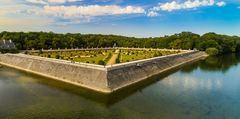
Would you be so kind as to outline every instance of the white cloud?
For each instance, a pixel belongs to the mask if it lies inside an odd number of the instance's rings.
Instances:
[[[158,16],[159,14],[157,12],[153,11],[149,11],[147,14],[147,16],[154,17],[154,16]]]
[[[141,7],[129,6],[123,7],[115,5],[107,5],[103,6],[97,5],[89,5],[87,6],[44,6],[43,11],[45,13],[50,15],[61,16],[98,16],[113,15],[130,14],[136,14],[143,13],[146,11]]]
[[[216,5],[220,7],[225,6],[227,4],[223,1],[219,1],[221,2],[217,2]]]
[[[163,11],[167,11],[169,12],[177,10],[188,9],[192,9],[201,7],[212,6],[216,5],[220,7],[226,5],[226,3],[222,1],[221,2],[217,2],[217,3],[213,0],[188,0],[182,3],[179,3],[175,1],[163,3],[159,3],[158,6],[156,6],[150,9],[149,10],[147,14],[147,16],[155,16],[159,13],[157,12]]]
[[[17,27],[19,28],[23,26],[44,26],[53,23],[53,19],[52,19],[45,17],[40,16],[33,14],[29,14],[24,11],[31,10],[39,11],[41,9],[34,6],[22,4],[18,3],[17,5],[18,1],[11,0],[5,1],[7,0],[2,1],[0,0],[1,4],[0,5],[0,29],[8,28],[13,27],[11,28]]]
[[[162,10],[163,11],[170,11],[184,9],[188,9],[201,7],[206,6],[210,6],[214,5],[214,0],[196,0],[192,1],[188,0],[183,3],[178,3],[175,1],[164,3],[163,4],[161,3],[160,2],[159,6],[153,8],[153,10],[158,11]]]
[[[50,3],[61,3],[72,2],[76,2],[81,1],[83,0],[46,0]]]
[[[43,4],[44,5],[48,3],[42,0],[25,0],[28,2],[36,4]]]
[[[63,26],[61,25],[75,24],[91,22],[96,21],[101,19],[101,16],[109,16],[118,15],[137,14],[143,14],[146,12],[145,11],[142,7],[132,6],[128,6],[122,7],[124,6],[110,5],[101,6],[99,5],[95,5],[75,6],[70,6],[58,5],[52,6],[48,5],[41,6],[37,7],[39,8],[33,9],[27,9],[23,10],[23,13],[35,15],[45,17],[56,20],[55,26],[56,25],[58,25]]]
[[[94,21],[101,20],[101,16],[116,15],[138,14],[143,14],[145,13],[145,9],[141,7],[135,6],[129,6],[109,5],[68,5],[65,3],[84,1],[82,0],[24,0],[30,3],[36,4],[38,5],[32,5],[35,8],[31,9],[22,9],[21,12],[26,14],[44,17],[51,19],[56,21],[56,25],[74,24],[90,22]],[[1,12],[0,10],[0,14],[4,14]],[[30,6],[29,4],[24,4]]]
[[[31,3],[38,4],[46,5],[47,4],[62,4],[68,2],[78,2],[83,0],[25,0]]]

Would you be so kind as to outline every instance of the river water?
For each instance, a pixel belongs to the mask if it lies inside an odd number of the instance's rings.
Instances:
[[[5,67],[0,67],[0,119],[56,119],[239,119],[240,117],[240,56],[233,54],[216,57],[210,57],[206,59],[160,75],[152,78],[137,85],[120,91],[110,95],[106,95],[97,93],[48,79]]]

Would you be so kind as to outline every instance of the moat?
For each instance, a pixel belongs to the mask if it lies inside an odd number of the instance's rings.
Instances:
[[[102,94],[91,91],[56,81],[37,76],[13,69],[5,67],[0,67],[0,119],[36,119],[40,118],[61,119],[71,118],[76,119],[100,119],[98,118],[107,119],[171,119],[176,118],[181,119],[185,119],[189,118],[194,119],[235,119],[240,117],[239,111],[240,103],[240,55],[232,54],[216,57],[208,57],[208,58],[183,67],[175,70],[173,70],[152,78],[151,79],[112,94]]]

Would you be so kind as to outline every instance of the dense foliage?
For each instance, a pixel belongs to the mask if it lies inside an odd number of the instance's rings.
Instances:
[[[207,48],[206,51],[206,53],[212,56],[218,55],[219,53],[218,49],[216,48]]]
[[[201,36],[190,32],[184,32],[176,34],[169,36],[150,38],[140,38],[128,37],[112,35],[108,35],[76,34],[59,34],[51,32],[30,32],[26,33],[22,32],[2,32],[0,35],[0,39],[12,39],[18,49],[22,50],[29,49],[43,49],[41,48],[47,49],[51,48],[55,49],[59,48],[63,49],[64,48],[75,48],[98,47],[112,47],[115,43],[119,47],[135,47],[158,48],[163,48],[186,49],[193,49],[195,48],[204,51],[209,48],[214,48],[218,49],[219,53],[220,54],[239,51],[240,49],[240,37],[236,36],[221,35],[213,33],[207,33]]]

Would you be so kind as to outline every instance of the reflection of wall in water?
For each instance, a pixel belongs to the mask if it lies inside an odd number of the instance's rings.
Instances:
[[[240,61],[240,54],[232,53],[233,54],[228,54],[217,56],[210,56],[205,59],[206,60],[201,60],[195,63],[190,66],[187,66],[182,69],[181,68],[181,72],[186,73],[190,73],[198,69],[199,67],[201,70],[210,71],[214,71],[212,72],[218,71],[227,72],[232,66],[237,65]]]
[[[168,77],[164,80],[162,80],[162,84],[166,85],[167,87],[169,86],[173,88],[171,89],[175,89],[173,87],[179,86],[180,83],[181,85],[180,87],[185,89],[188,90],[193,90],[191,91],[202,89],[206,90],[204,89],[211,91],[209,90],[216,89],[220,89],[222,88],[224,79],[220,78],[208,78],[200,77],[196,75],[193,74],[197,72],[195,72],[191,74],[185,74],[187,75],[180,73],[182,72],[178,72],[178,74],[172,75]],[[181,79],[178,78],[181,77]]]

